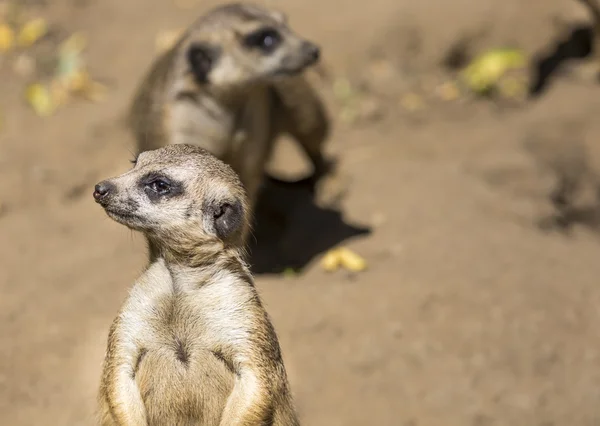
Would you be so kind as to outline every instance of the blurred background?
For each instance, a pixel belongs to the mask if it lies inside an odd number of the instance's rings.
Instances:
[[[484,426],[583,426],[600,424],[600,290],[600,253],[597,167],[600,163],[600,90],[591,10],[578,0],[432,0],[419,2],[406,0],[274,0],[261,3],[286,12],[293,29],[322,46],[324,71],[313,79],[327,102],[335,127],[328,146],[353,181],[338,215],[349,223],[371,228],[369,233],[336,240],[364,258],[368,266],[363,272],[325,271],[318,262],[328,246],[308,257],[301,271],[257,274],[257,284],[278,331],[300,415],[305,425]],[[0,423],[7,425],[91,425],[108,328],[135,277],[142,271],[146,257],[143,239],[107,218],[91,197],[94,183],[128,169],[134,145],[121,125],[131,94],[153,59],[177,32],[218,2],[191,0],[0,0]],[[292,173],[305,167],[298,153],[282,142],[272,168]],[[315,241],[327,234],[328,228],[313,232],[299,226],[296,231]]]

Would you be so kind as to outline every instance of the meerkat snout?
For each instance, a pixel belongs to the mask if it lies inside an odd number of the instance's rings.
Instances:
[[[248,222],[248,211],[246,194],[238,176],[230,167],[202,148],[192,145],[176,144],[140,154],[134,162],[133,168],[120,176],[104,180],[95,186],[94,199],[102,206],[109,217],[131,229],[143,232],[151,239],[159,241],[167,247],[180,246],[185,239],[187,244],[194,241],[205,243],[210,240],[230,245],[240,244]]]
[[[307,59],[307,63],[309,66],[317,63],[320,57],[320,47],[313,43],[308,41],[303,43],[302,49]]]
[[[114,190],[114,186],[110,182],[102,181],[95,186],[93,196],[96,202],[100,204],[105,203],[108,197]]]

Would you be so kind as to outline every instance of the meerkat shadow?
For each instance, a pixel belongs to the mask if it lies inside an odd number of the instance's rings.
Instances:
[[[565,236],[572,236],[575,226],[579,225],[600,236],[600,205],[596,204],[582,207],[574,207],[549,215],[538,218],[537,225],[540,230],[547,233],[552,232],[557,232]]]
[[[565,63],[574,60],[579,60],[587,58],[599,47],[594,45],[594,31],[592,27],[587,25],[573,27],[567,36],[555,42],[547,54],[542,56],[538,57],[533,66],[534,77],[529,88],[529,94],[530,98],[537,98],[547,89],[553,76],[558,72]]]
[[[324,208],[316,205],[312,190],[302,181],[287,183],[268,180],[259,194],[256,208],[253,235],[249,243],[249,261],[253,273],[258,275],[279,274],[290,269],[298,271],[303,269],[318,255],[349,239],[371,234],[371,227],[347,223],[343,218],[342,212],[333,208]]]

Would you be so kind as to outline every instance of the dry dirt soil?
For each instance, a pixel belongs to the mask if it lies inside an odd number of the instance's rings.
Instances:
[[[321,45],[331,79],[349,76],[353,81],[366,80],[371,99],[364,119],[349,124],[338,118],[341,108],[327,82],[321,84],[336,126],[329,144],[354,182],[339,214],[298,207],[295,231],[279,236],[289,251],[313,245],[312,252],[296,254],[306,266],[298,275],[257,273],[257,284],[278,331],[298,407],[304,425],[488,426],[583,426],[600,424],[600,241],[596,232],[598,212],[593,203],[570,215],[571,226],[562,230],[538,226],[553,211],[547,198],[553,176],[543,166],[569,156],[574,143],[584,141],[589,159],[600,152],[593,142],[600,136],[600,86],[587,70],[594,64],[587,58],[567,61],[539,96],[516,108],[483,101],[443,101],[423,95],[425,107],[409,112],[401,102],[404,93],[424,93],[448,75],[442,66],[453,45],[469,37],[474,51],[510,43],[538,56],[549,55],[557,43],[588,18],[575,0],[435,0],[419,2],[404,0],[280,0],[267,3],[288,13],[292,26]],[[49,118],[39,118],[22,102],[24,80],[14,74],[7,60],[0,65],[0,107],[3,117],[0,145],[0,421],[4,425],[91,425],[108,327],[146,257],[142,238],[108,219],[90,196],[95,182],[128,169],[133,144],[117,124],[137,83],[154,55],[157,32],[183,26],[216,2],[140,0],[56,0],[27,2],[26,7],[66,32],[83,31],[88,37],[87,59],[92,74],[110,86],[106,101],[98,103],[75,102]],[[323,272],[318,263],[319,256],[334,243],[343,243],[366,258],[370,269],[358,274]],[[277,161],[280,170],[296,170],[298,157],[283,150]],[[575,48],[585,49],[585,28],[575,31]],[[558,136],[559,142],[545,145],[544,140]],[[368,226],[370,234],[356,230]]]

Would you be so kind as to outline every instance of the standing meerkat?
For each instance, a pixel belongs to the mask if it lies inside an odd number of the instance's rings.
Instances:
[[[131,171],[96,184],[94,198],[111,218],[133,230],[141,231],[154,244],[160,255],[137,280],[110,329],[99,394],[101,425],[106,426],[220,426],[248,425],[297,426],[298,422],[276,333],[256,291],[252,277],[244,261],[242,236],[249,225],[247,196],[239,178],[231,168],[200,147],[180,144],[140,153]]]
[[[194,22],[172,47],[158,57],[143,80],[134,97],[129,116],[129,124],[137,142],[137,151],[142,152],[170,144],[189,143],[201,146],[231,166],[238,174],[247,191],[252,211],[265,174],[266,165],[273,151],[275,139],[280,135],[288,134],[298,143],[311,162],[315,172],[305,181],[313,187],[333,169],[334,161],[324,157],[323,145],[330,132],[329,118],[322,101],[303,75],[303,71],[319,62],[320,49],[317,45],[300,37],[288,25],[286,16],[280,12],[245,3],[231,3],[214,8]]]

